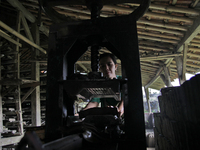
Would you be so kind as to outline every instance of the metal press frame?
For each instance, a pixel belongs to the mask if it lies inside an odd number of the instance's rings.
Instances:
[[[101,5],[121,3],[137,3],[141,5],[129,15],[116,17],[104,18],[97,17],[97,11],[92,12],[93,9],[90,0],[86,1],[78,1],[74,2],[73,0],[66,1],[62,0],[54,1],[51,0],[47,1],[39,1],[44,11],[57,23],[52,25],[50,29],[49,38],[48,63],[47,86],[46,113],[46,123],[45,136],[48,141],[52,141],[62,137],[62,133],[59,131],[60,127],[65,126],[67,116],[74,115],[73,100],[71,96],[65,92],[63,85],[58,83],[61,80],[67,80],[68,77],[74,75],[74,66],[76,62],[87,50],[89,46],[98,51],[98,46],[106,47],[109,50],[121,60],[122,66],[122,77],[127,79],[127,87],[125,87],[123,91],[124,95],[123,100],[124,100],[125,132],[126,137],[123,145],[123,149],[127,149],[131,147],[138,149],[146,149],[144,114],[142,92],[141,75],[139,54],[137,30],[137,26],[136,21],[145,13],[149,6],[151,0],[127,0],[123,1],[121,0],[95,1],[98,2],[94,9],[98,9]],[[63,17],[53,11],[51,7],[59,4],[62,5],[72,4],[89,5],[93,16],[91,20],[75,21],[66,22]],[[93,64],[97,63],[95,56],[94,54],[91,59],[95,58]],[[96,71],[95,67],[91,70]]]

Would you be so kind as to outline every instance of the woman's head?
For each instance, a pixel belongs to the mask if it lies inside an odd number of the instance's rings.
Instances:
[[[116,78],[116,74],[115,72],[117,68],[118,65],[117,64],[116,59],[114,55],[110,53],[103,53],[105,54],[101,54],[100,57],[100,70],[103,74],[104,77],[111,79]]]

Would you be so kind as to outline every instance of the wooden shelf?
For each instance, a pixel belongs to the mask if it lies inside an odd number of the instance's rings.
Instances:
[[[28,87],[30,87],[34,85],[38,85],[36,84],[40,85],[40,82],[34,80],[20,79],[2,79],[4,80],[0,80],[0,85],[25,85],[22,87],[26,87],[25,84],[28,84],[27,88]]]

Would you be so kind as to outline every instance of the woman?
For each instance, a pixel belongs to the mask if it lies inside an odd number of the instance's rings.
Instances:
[[[118,65],[117,63],[114,55],[110,53],[105,53],[100,55],[100,70],[103,74],[103,76],[109,79],[112,79],[117,78],[115,71],[117,70]],[[87,105],[84,109],[84,110],[95,107],[99,107],[98,106],[101,101],[101,106],[104,107],[117,107],[120,114],[120,117],[124,112],[124,110],[123,101],[119,102],[121,103],[117,102],[114,98],[93,98]]]

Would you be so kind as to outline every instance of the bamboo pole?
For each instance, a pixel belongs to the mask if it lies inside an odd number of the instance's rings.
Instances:
[[[149,6],[149,9],[154,9],[170,12],[174,12],[188,14],[195,15],[199,15],[199,11],[194,9],[188,8],[184,8],[173,6],[159,5],[150,3],[152,4]],[[138,4],[128,3],[127,3],[128,5],[135,6],[139,6]]]
[[[200,55],[192,53],[187,53],[187,56],[193,57],[200,58]]]
[[[148,53],[148,49],[159,51],[164,51],[168,52],[173,50],[168,49],[164,49],[156,47],[147,46],[139,45],[139,49],[141,52],[141,49],[146,49],[143,51],[147,51]]]
[[[171,25],[166,23],[162,23],[154,21],[149,21],[142,19],[141,19],[137,21],[137,23],[141,23],[154,26],[166,28],[172,29],[176,30],[187,31],[187,28],[183,26]]]
[[[166,29],[154,27],[143,25],[137,25],[137,28],[140,29],[150,30],[159,32],[164,33],[170,33],[170,34],[183,36],[184,34],[181,32],[173,30]]]
[[[176,44],[179,42],[175,40],[164,39],[162,38],[151,37],[153,36],[148,36],[138,35],[138,39],[146,39],[156,41],[169,43]]]
[[[200,39],[200,35],[199,34],[195,36],[195,38]]]
[[[174,58],[174,57],[182,54],[171,54],[167,55],[163,55],[153,56],[149,56],[141,57],[140,59],[141,61],[152,60],[160,60],[165,59]]]
[[[200,47],[200,44],[198,43],[193,43],[191,41],[189,45],[191,46],[195,46]]]
[[[193,59],[187,58],[187,61],[198,63],[200,63],[200,60]]]
[[[190,63],[185,64],[190,67],[192,67],[198,69],[200,68],[200,65],[197,65]]]
[[[195,38],[191,40],[191,42],[198,43],[200,43],[200,40],[199,39],[195,39],[196,37]]]
[[[0,22],[0,26],[11,33],[16,36],[20,39],[32,46],[44,53],[46,54],[47,53],[46,50],[45,50],[39,46],[28,39],[22,35],[20,34],[16,31],[5,24],[1,21]]]
[[[179,21],[183,21],[189,23],[191,23],[192,25],[193,21],[193,20],[187,17],[180,17],[171,15],[161,14],[151,12],[147,11],[144,15],[145,16],[153,17],[157,18],[166,19]],[[115,12],[120,11],[128,13],[130,13],[134,10],[132,8],[128,8],[116,6],[112,5],[113,6],[109,5],[107,5],[103,7],[102,10],[102,11],[104,10],[115,11],[117,11]]]
[[[137,33],[140,35],[140,34],[145,35],[153,36],[158,37],[167,38],[168,39],[181,40],[181,38],[179,37],[166,35],[153,33],[149,32],[138,31]]]
[[[166,43],[162,43],[164,44],[157,44],[156,46],[162,48],[167,48],[173,50],[174,50],[174,46],[170,44]],[[139,44],[141,45],[142,43],[142,45],[155,46],[155,44],[155,43],[149,41],[139,40],[138,43]]]
[[[197,52],[195,51],[200,52],[200,48],[190,47],[189,46],[189,51],[190,51]]]

